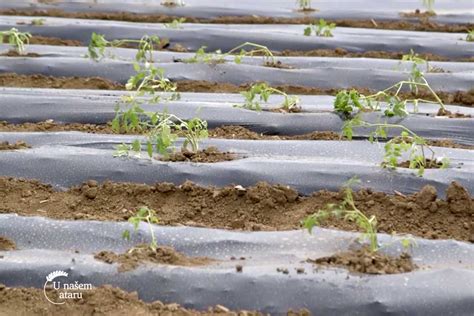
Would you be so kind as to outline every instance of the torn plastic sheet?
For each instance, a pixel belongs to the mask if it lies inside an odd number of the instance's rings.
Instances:
[[[61,133],[0,133],[0,140],[13,142],[21,140],[33,145],[32,149],[13,151],[3,151],[0,155],[0,175],[36,179],[63,189],[93,179],[101,182],[107,180],[145,183],[168,182],[179,184],[189,180],[204,186],[212,185],[219,187],[234,184],[250,187],[260,181],[291,186],[302,194],[307,195],[322,189],[337,191],[346,181],[355,176],[362,180],[362,185],[379,191],[392,193],[394,189],[407,195],[418,191],[427,184],[433,185],[438,191],[440,196],[444,196],[446,189],[452,181],[458,181],[470,192],[474,192],[474,159],[471,150],[444,148],[435,148],[436,158],[449,157],[451,165],[446,169],[426,169],[423,177],[418,177],[414,170],[399,168],[395,170],[388,170],[380,167],[383,157],[383,144],[372,144],[367,141],[258,141],[210,139],[202,142],[202,148],[215,145],[219,150],[232,152],[242,159],[217,163],[194,163],[166,162],[144,158],[113,158],[115,146],[122,143],[131,143],[137,136],[105,135],[98,135],[70,132]]]
[[[166,77],[172,81],[189,80],[203,80],[212,82],[229,83],[238,85],[260,81],[264,81],[272,85],[289,85],[340,89],[354,87],[363,87],[378,90],[382,90],[408,78],[410,73],[400,71],[379,69],[343,68],[330,66],[306,69],[282,69],[260,66],[227,63],[214,65],[202,64],[170,63],[154,63],[155,66],[164,70]],[[0,57],[0,73],[39,74],[52,76],[81,77],[100,77],[124,84],[136,73],[131,62],[115,60],[105,60],[99,63],[83,58],[34,58]],[[462,72],[458,73],[426,73],[425,77],[433,90],[446,92],[469,91],[474,80],[474,72]]]
[[[418,9],[422,11],[429,9],[420,0],[398,1],[379,1],[375,0],[341,1],[334,2],[329,0],[313,2],[313,7],[317,11],[309,12],[298,12],[298,6],[295,1],[281,0],[262,1],[242,0],[221,0],[217,2],[212,0],[186,0],[184,6],[171,8],[160,5],[160,1],[129,1],[125,0],[117,1],[109,0],[94,2],[86,0],[64,1],[54,1],[54,3],[40,3],[34,0],[19,0],[12,2],[2,3],[1,8],[6,9],[31,10],[60,10],[68,12],[125,12],[141,14],[167,14],[165,15],[213,19],[224,16],[255,16],[289,18],[297,18],[311,16],[327,19],[358,19],[393,20],[410,20],[417,21],[416,18],[408,19],[401,17],[401,13],[413,12]],[[447,0],[437,0],[433,7],[436,12],[436,16],[430,17],[431,21],[441,23],[471,23],[473,18],[472,5],[468,0],[458,0],[454,2]]]
[[[300,96],[302,109],[309,112],[289,114],[266,111],[258,112],[234,107],[233,105],[243,103],[243,96],[235,94],[182,93],[181,100],[153,105],[142,105],[146,111],[166,111],[183,119],[191,119],[197,116],[207,121],[210,128],[226,125],[240,125],[257,132],[276,135],[295,135],[319,131],[329,131],[340,132],[344,122],[339,115],[332,113],[334,96]],[[59,123],[80,123],[103,124],[111,121],[115,115],[115,108],[119,99],[125,92],[113,91],[38,89],[2,88],[0,96],[0,121],[14,123],[37,122],[52,119]],[[418,114],[412,114],[405,118],[385,118],[379,113],[368,113],[363,116],[366,121],[374,123],[387,120],[392,123],[402,124],[422,137],[435,139],[448,138],[463,144],[474,144],[472,133],[474,129],[474,119],[470,118],[454,119],[434,116],[439,106],[431,104],[420,104]],[[446,106],[449,111],[474,115],[474,109],[456,106]],[[371,130],[365,129],[355,129],[354,137],[368,137]],[[270,97],[270,104],[264,107],[280,107],[282,99],[277,97]],[[389,136],[396,136],[399,130],[389,130]]]
[[[237,232],[203,228],[154,226],[154,231],[160,244],[172,246],[179,251],[192,256],[206,256],[221,260],[206,266],[189,268],[173,266],[146,264],[132,271],[118,274],[116,265],[111,265],[95,260],[92,254],[102,250],[122,252],[134,245],[151,240],[148,227],[142,223],[137,234],[132,234],[130,243],[121,239],[122,232],[132,226],[127,223],[84,221],[60,221],[34,217],[21,217],[14,215],[0,215],[0,234],[14,241],[19,250],[0,253],[4,256],[0,261],[0,282],[8,286],[43,287],[46,275],[52,271],[63,270],[69,273],[68,279],[82,283],[91,283],[95,286],[111,284],[129,291],[137,291],[140,298],[146,301],[161,300],[167,302],[175,302],[190,308],[205,309],[209,306],[220,304],[232,309],[258,310],[267,313],[282,315],[289,309],[308,308],[313,314],[336,315],[378,315],[382,314],[437,315],[469,315],[474,307],[474,294],[471,286],[474,281],[474,245],[450,240],[432,240],[417,239],[412,253],[415,263],[423,268],[410,273],[390,275],[355,275],[338,268],[317,268],[303,261],[309,258],[315,258],[329,255],[352,247],[358,234],[317,228],[311,236],[304,231],[268,232]],[[402,250],[398,238],[379,233],[379,241],[387,246],[383,251],[394,254]],[[244,265],[242,274],[235,272],[236,262],[230,260],[230,256],[247,258],[237,263]],[[277,272],[278,267],[288,269],[288,275]],[[295,268],[304,268],[305,273],[298,275]]]
[[[341,48],[351,52],[377,51],[400,52],[409,53],[412,48],[416,53],[429,53],[443,56],[453,59],[463,59],[472,57],[474,53],[474,46],[465,40],[466,33],[452,33],[407,31],[351,28],[338,27],[333,31],[334,37],[304,36],[305,25],[236,25],[214,24],[184,24],[182,29],[166,28],[163,24],[137,23],[110,21],[52,18],[48,18],[44,24],[39,26],[31,25],[33,17],[0,16],[0,29],[9,29],[13,27],[36,35],[81,41],[86,46],[89,42],[93,32],[103,34],[108,40],[121,39],[140,39],[144,35],[154,35],[168,39],[171,47],[178,44],[191,51],[195,51],[205,45],[209,51],[221,50],[226,52],[246,42],[251,42],[267,46],[270,50],[282,51],[288,49],[305,51],[317,49],[332,49]],[[17,25],[19,21],[25,23]]]

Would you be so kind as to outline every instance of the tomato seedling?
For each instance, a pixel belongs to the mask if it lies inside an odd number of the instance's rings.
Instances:
[[[474,30],[469,30],[467,35],[466,37],[466,41],[470,42],[474,42]]]
[[[180,6],[184,6],[184,1],[182,0],[163,0],[161,3],[161,5],[171,7]]]
[[[12,28],[9,30],[0,32],[0,43],[4,42],[5,38],[7,38],[8,43],[13,46],[16,51],[19,55],[23,55],[25,52],[25,46],[29,44],[29,41],[31,37],[31,34],[26,32],[19,32],[16,28]]]
[[[245,97],[245,103],[242,105],[234,105],[237,107],[242,107],[251,110],[262,111],[261,102],[268,102],[269,98],[272,94],[276,94],[280,95],[284,97],[284,100],[280,107],[289,113],[297,107],[299,102],[299,98],[295,96],[290,96],[284,92],[275,88],[269,86],[265,83],[259,83],[251,86],[249,90],[240,93]]]
[[[301,11],[311,11],[313,10],[311,6],[311,0],[296,0],[296,4],[298,4],[300,12]]]
[[[421,75],[416,83],[414,80],[401,81],[384,90],[378,92],[374,94],[366,96],[353,89],[349,91],[345,90],[340,91],[336,96],[334,103],[334,107],[335,111],[342,114],[347,117],[355,111],[377,111],[381,110],[380,103],[385,101],[389,107],[383,113],[388,117],[397,116],[403,117],[408,115],[407,104],[409,103],[413,103],[415,113],[418,109],[418,103],[421,102],[437,104],[441,109],[445,110],[445,105],[439,97],[430,86],[422,74]],[[399,95],[405,85],[413,89],[412,87],[425,88],[429,91],[436,101],[431,101],[419,98],[408,99],[403,98]],[[391,92],[395,90],[395,94]]]
[[[443,169],[449,167],[449,158],[444,158],[439,161],[435,159],[435,153],[425,139],[406,127],[400,124],[380,123],[370,123],[362,120],[360,114],[351,119],[345,121],[342,129],[342,133],[347,139],[351,140],[353,136],[353,129],[359,127],[373,129],[369,134],[369,140],[372,144],[380,138],[387,139],[389,129],[401,130],[399,137],[393,138],[386,142],[384,149],[384,158],[381,166],[385,168],[395,169],[399,166],[400,162],[399,160],[404,153],[408,153],[409,169],[416,169],[419,176],[423,176],[425,169],[435,167]],[[425,155],[428,150],[432,154],[429,158]]]
[[[152,36],[144,35],[140,40],[126,39],[117,40],[109,41],[105,39],[104,35],[98,34],[93,31],[90,42],[88,46],[88,52],[87,57],[97,61],[105,57],[105,51],[107,47],[116,48],[123,46],[127,44],[134,44],[138,45],[138,50],[135,57],[136,62],[153,62],[153,52],[155,49],[155,47],[159,47],[162,45],[162,41],[156,36]]]
[[[323,19],[319,19],[318,23],[317,25],[315,21],[304,29],[304,35],[307,36],[311,36],[314,30],[314,32],[316,36],[325,37],[333,37],[333,35],[332,31],[336,28],[336,24],[334,23],[328,23]]]
[[[180,19],[175,19],[170,23],[164,23],[164,25],[166,28],[175,29],[182,29],[182,22],[183,24],[186,20],[186,18],[178,18]]]
[[[133,224],[134,229],[135,233],[138,230],[140,222],[144,222],[148,224],[149,232],[150,230],[151,240],[149,246],[150,250],[156,251],[158,246],[156,237],[155,236],[152,224],[158,224],[159,220],[157,216],[155,211],[145,206],[138,208],[136,215],[129,218],[128,221]],[[130,238],[130,230],[126,230],[122,233],[122,237],[127,240],[131,239]],[[135,249],[131,249],[130,252],[131,252]]]

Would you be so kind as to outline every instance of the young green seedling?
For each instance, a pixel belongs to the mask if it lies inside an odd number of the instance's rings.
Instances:
[[[304,35],[307,36],[311,36],[314,30],[314,32],[317,36],[324,37],[333,37],[333,35],[332,31],[336,28],[336,24],[332,23],[328,24],[324,19],[319,19],[319,21],[317,25],[315,21],[304,29]]]
[[[25,52],[25,45],[28,45],[31,37],[31,34],[26,32],[19,32],[16,28],[12,28],[9,30],[0,32],[0,43],[3,43],[5,38],[7,38],[9,44],[13,46],[16,51],[19,55],[23,55]]]
[[[105,39],[104,35],[98,34],[93,31],[90,42],[88,46],[88,52],[87,57],[97,61],[105,57],[105,51],[107,47],[116,48],[123,46],[127,44],[134,44],[138,45],[138,49],[137,53],[135,57],[136,62],[153,62],[153,52],[155,49],[155,47],[160,47],[162,43],[158,36],[151,36],[145,35],[139,40],[126,39],[109,41]]]
[[[467,35],[466,37],[466,41],[470,42],[474,42],[474,30],[469,30]]]
[[[249,90],[240,93],[245,97],[245,103],[242,105],[235,105],[238,107],[243,107],[247,109],[252,110],[261,111],[262,107],[260,102],[268,102],[269,98],[272,94],[277,94],[283,96],[284,100],[281,106],[285,111],[290,112],[297,107],[299,102],[299,98],[295,96],[290,96],[284,92],[275,88],[269,86],[265,83],[259,83],[251,86]]]
[[[180,19],[175,19],[170,23],[164,23],[164,25],[166,28],[177,29],[182,29],[182,22],[183,24],[186,20],[186,18],[178,18]]]
[[[369,135],[369,141],[372,143],[380,138],[387,139],[389,129],[401,130],[399,137],[393,138],[386,142],[384,149],[385,152],[382,166],[386,168],[395,169],[399,166],[400,162],[399,160],[404,153],[408,153],[409,168],[417,170],[418,176],[423,176],[425,169],[436,167],[443,169],[449,167],[449,158],[444,158],[439,161],[435,160],[435,153],[432,148],[428,145],[425,139],[406,127],[400,124],[380,123],[370,123],[362,120],[360,114],[351,119],[344,122],[342,133],[347,139],[351,140],[353,136],[353,129],[359,127],[372,129]],[[428,159],[426,155],[426,151],[430,151],[431,155]]]
[[[47,19],[41,18],[37,19],[33,19],[31,22],[32,25],[36,26],[40,26],[44,25],[44,24],[46,20]]]
[[[398,116],[403,117],[408,115],[407,104],[411,102],[414,106],[415,113],[418,109],[418,103],[421,102],[437,104],[443,110],[445,110],[445,105],[436,93],[435,93],[422,74],[418,82],[410,80],[406,81],[401,81],[386,89],[371,95],[367,96],[360,94],[357,90],[353,89],[349,91],[345,90],[340,91],[336,96],[334,103],[334,107],[335,111],[342,114],[347,117],[355,111],[380,111],[380,102],[387,102],[388,108],[383,112],[387,117]],[[431,101],[419,98],[409,99],[404,99],[399,95],[401,92],[404,86],[421,88],[425,88],[429,91],[436,101]],[[391,92],[395,90],[395,94]]]
[[[145,206],[139,208],[135,216],[129,218],[128,221],[133,224],[134,229],[135,233],[138,230],[140,222],[144,222],[148,224],[149,229],[151,237],[151,241],[149,247],[151,250],[156,251],[158,246],[156,237],[155,236],[152,224],[158,224],[159,220],[156,215],[155,211]],[[122,237],[127,240],[131,239],[130,238],[130,230],[126,230],[122,233]],[[131,249],[130,252],[131,252],[135,249]]]
[[[297,5],[298,4],[300,12],[301,11],[313,11],[312,7],[311,6],[311,0],[296,0]]]
[[[180,6],[184,6],[184,1],[182,0],[163,0],[161,3],[161,5],[171,7]]]
[[[423,4],[427,10],[427,12],[434,14],[435,13],[433,9],[435,1],[436,0],[422,0]]]
[[[369,249],[371,252],[375,252],[379,250],[379,246],[377,236],[377,221],[375,216],[368,217],[356,207],[353,196],[353,192],[351,186],[358,180],[354,179],[349,180],[349,183],[344,185],[344,200],[339,204],[330,204],[326,205],[325,209],[321,210],[307,217],[303,222],[303,226],[310,234],[315,226],[319,226],[331,217],[338,218],[342,218],[347,221],[355,222],[359,228],[363,231],[361,238],[369,241]]]
[[[217,64],[224,63],[227,56],[233,56],[235,64],[240,64],[243,57],[248,56],[263,55],[264,65],[271,66],[276,64],[276,60],[272,52],[265,46],[250,42],[246,42],[232,49],[225,54],[218,50],[213,53],[206,53],[206,46],[202,46],[201,48],[197,50],[194,57],[183,60],[184,62],[189,63],[198,63]],[[243,48],[249,47],[253,48],[247,51]]]

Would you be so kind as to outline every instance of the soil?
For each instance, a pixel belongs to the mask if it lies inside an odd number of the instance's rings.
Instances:
[[[0,86],[9,87],[40,88],[71,89],[83,89],[106,90],[124,90],[124,86],[121,84],[115,83],[109,80],[97,77],[58,77],[39,75],[38,74],[32,75],[21,75],[13,73],[4,73],[0,75]]]
[[[450,111],[440,108],[438,111],[437,116],[446,116],[450,118],[470,118],[473,116],[460,113],[458,112],[454,113]]]
[[[99,77],[56,77],[40,75],[21,75],[13,73],[0,74],[0,86],[13,87],[50,88],[75,89],[125,90],[124,85]],[[201,80],[184,80],[182,81],[177,81],[177,90],[180,92],[208,92],[231,93],[237,93],[248,90],[252,84],[249,83],[240,85],[236,85],[228,83],[220,83]],[[436,92],[440,99],[446,104],[458,104],[472,107],[474,104],[474,88],[468,91],[458,91],[453,93],[443,92]],[[289,94],[316,95],[335,95],[341,90],[332,88],[326,89],[315,87],[284,85],[272,86]],[[422,90],[416,96],[409,92],[400,92],[399,97],[412,99],[415,97],[428,100],[435,101],[430,92]],[[355,89],[361,93],[367,95],[375,94],[370,89],[357,87],[349,87],[348,90]]]
[[[66,12],[58,9],[40,10],[27,10],[5,9],[0,11],[0,15],[31,16],[42,16],[61,17],[85,19],[94,19],[124,21],[147,23],[169,23],[181,17],[175,16],[159,15],[139,14],[124,12]],[[420,31],[445,32],[454,33],[465,33],[474,28],[474,23],[462,24],[440,24],[425,18],[416,21],[406,20],[402,19],[397,21],[377,21],[373,19],[369,20],[351,19],[334,19],[328,20],[328,23],[336,23],[337,26],[342,27],[389,29]],[[206,23],[229,24],[310,24],[317,18],[313,17],[305,16],[295,18],[261,17],[263,16],[249,15],[251,16],[226,16],[210,19],[186,17],[186,23]]]
[[[140,206],[146,205],[155,210],[161,225],[181,225],[255,231],[264,230],[282,230],[299,229],[301,220],[330,203],[341,203],[344,197],[344,192],[332,192],[323,190],[304,197],[290,187],[262,182],[247,188],[239,186],[228,186],[221,188],[198,186],[190,182],[186,182],[179,186],[168,183],[159,183],[152,185],[133,183],[116,183],[108,181],[100,184],[93,180],[60,192],[53,190],[51,186],[36,181],[7,177],[0,177],[0,213],[14,213],[27,216],[43,216],[57,219],[80,220],[100,220],[127,221]],[[406,195],[396,192],[392,195],[374,191],[370,189],[362,189],[354,193],[355,206],[369,215],[375,215],[379,224],[378,232],[410,234],[431,239],[453,239],[474,242],[474,202],[470,193],[457,182],[453,182],[447,190],[446,200],[439,199],[435,188],[428,185],[416,194]],[[331,219],[324,223],[324,227],[356,231],[358,226],[343,220]]]
[[[370,250],[364,248],[362,249],[339,253],[332,256],[314,259],[309,259],[307,261],[318,265],[342,267],[346,268],[351,272],[369,274],[394,274],[411,272],[416,269],[416,265],[413,263],[410,255],[406,253],[401,254],[399,257],[392,257],[379,252],[370,252]]]
[[[288,136],[289,135],[270,135],[254,132],[242,126],[229,125],[215,128],[208,131],[210,138],[232,139],[255,140],[347,140],[338,133],[330,131],[317,131],[305,134]],[[5,121],[0,121],[0,132],[47,132],[70,131],[77,131],[98,134],[116,134],[109,123],[101,125],[91,124],[73,123],[61,124],[57,123],[52,120],[42,121],[43,122],[33,123],[11,124]],[[449,139],[441,139],[437,140],[427,140],[427,144],[430,146],[450,148],[469,149],[474,149],[474,145],[459,144]],[[126,134],[124,131],[119,134]]]
[[[17,141],[16,143],[12,144],[7,141],[3,142],[0,142],[0,151],[12,150],[23,149],[31,148],[32,147],[23,141]]]
[[[135,269],[140,265],[146,262],[149,262],[157,264],[161,264],[181,266],[196,266],[205,265],[214,261],[212,259],[203,257],[188,257],[167,246],[158,246],[156,251],[154,251],[146,245],[140,245],[122,254],[118,254],[108,251],[102,251],[94,256],[94,258],[109,264],[119,263],[118,272],[126,272]]]
[[[36,53],[32,53],[20,54],[16,51],[14,50],[9,50],[8,52],[0,54],[0,56],[11,57],[31,57],[33,58],[40,57],[40,55]]]
[[[30,38],[29,43],[30,44],[44,45],[61,46],[73,46],[78,47],[83,46],[82,42],[75,40],[68,40],[52,37],[47,37],[36,35],[35,35]],[[8,43],[7,39],[5,37],[4,42],[4,43]],[[37,56],[29,56],[32,57],[39,57]],[[15,57],[17,56],[13,56],[11,57]]]
[[[441,169],[443,164],[440,162],[435,161],[437,160],[426,159],[426,165],[423,167],[426,169]],[[410,161],[402,161],[404,162],[400,162],[397,166],[401,168],[409,168],[410,166]]]
[[[161,158],[162,161],[181,162],[208,163],[214,163],[234,160],[238,158],[237,155],[227,152],[221,152],[215,147],[212,146],[205,149],[194,152],[184,150],[177,152],[172,153],[165,157]]]
[[[57,305],[53,305],[46,300],[42,289],[17,287],[10,287],[0,284],[0,315],[24,315],[55,316],[70,315],[74,316],[91,315],[111,315],[118,316],[141,315],[157,315],[177,316],[200,315],[204,316],[219,315],[226,316],[245,315],[254,316],[263,314],[257,312],[247,311],[234,312],[221,305],[211,307],[206,311],[198,311],[184,308],[175,303],[167,304],[160,301],[155,301],[151,303],[146,303],[139,299],[137,292],[130,293],[109,285],[105,285],[82,292],[82,299],[68,300],[67,304]],[[47,289],[48,297],[59,300],[58,291],[51,289]],[[302,310],[288,315],[311,315],[308,311]]]
[[[5,251],[14,250],[16,249],[16,245],[15,242],[5,237],[1,236],[0,237],[0,251]]]
[[[417,18],[425,20],[423,21],[428,21],[429,18],[432,17],[436,16],[436,13],[433,11],[425,11],[423,12],[418,9],[417,9],[413,12],[408,12],[399,14],[403,17],[410,18]]]

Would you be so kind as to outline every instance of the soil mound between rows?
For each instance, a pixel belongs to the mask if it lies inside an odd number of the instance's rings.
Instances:
[[[369,274],[394,274],[411,272],[416,269],[416,265],[413,263],[410,254],[404,253],[397,257],[389,256],[379,252],[370,252],[367,248],[362,249],[339,253],[331,256],[314,259],[308,259],[308,262],[324,266],[329,266],[342,267],[346,268],[351,272]]]
[[[155,301],[151,303],[146,303],[138,298],[137,292],[128,293],[119,288],[108,285],[93,288],[92,290],[82,291],[82,299],[72,299],[61,305],[53,305],[46,300],[42,289],[30,288],[22,288],[10,287],[0,284],[0,309],[3,315],[22,315],[57,316],[70,315],[74,316],[91,315],[110,315],[119,316],[142,315],[157,315],[177,316],[200,315],[204,316],[217,315],[227,316],[246,315],[252,316],[263,315],[262,313],[251,311],[244,311],[234,312],[223,306],[219,305],[210,308],[206,311],[198,311],[185,308],[176,303],[166,304],[160,301]],[[53,299],[58,299],[58,291],[51,289],[47,289],[47,296]],[[288,315],[311,315],[308,311],[303,310],[299,312],[289,312]]]
[[[0,251],[5,251],[14,250],[16,249],[16,245],[15,242],[5,237],[1,236],[0,237]]]
[[[23,141],[18,141],[14,143],[10,143],[7,141],[3,141],[5,142],[0,142],[0,151],[4,150],[4,151],[8,150],[12,150],[23,149],[31,148],[32,147],[25,142]]]
[[[167,183],[159,183],[152,185],[133,183],[119,183],[108,181],[101,184],[92,180],[64,191],[54,191],[52,187],[36,181],[7,177],[0,177],[0,213],[15,213],[28,216],[42,216],[59,219],[80,220],[106,220],[125,221],[135,215],[137,209],[143,206],[147,206],[155,211],[162,225],[181,225],[254,231],[265,230],[269,231],[299,229],[303,219],[330,204],[340,204],[344,198],[344,192],[318,191],[309,196],[301,196],[292,188],[282,185],[272,185],[264,182],[245,188],[239,185],[222,187],[202,187],[189,182],[178,185]],[[354,192],[355,206],[369,216],[374,215],[378,219],[378,232],[410,234],[431,239],[454,239],[474,242],[474,204],[471,194],[460,184],[454,181],[447,190],[445,199],[440,199],[434,186],[426,185],[418,194],[406,195],[396,192],[390,194],[364,189]],[[324,223],[324,227],[355,231],[359,230],[355,224],[342,220],[332,218]]]
[[[141,264],[148,262],[158,264],[162,264],[182,266],[197,266],[206,265],[213,262],[214,260],[204,257],[188,257],[170,247],[164,246],[159,246],[155,251],[146,245],[139,245],[122,254],[118,254],[108,251],[102,251],[95,255],[94,258],[109,264],[119,263],[118,272],[124,272],[132,270],[136,268]]]
[[[215,147],[212,146],[205,149],[194,152],[184,150],[177,152],[172,153],[165,157],[161,158],[162,161],[181,162],[208,163],[215,163],[219,162],[230,161],[238,159],[238,155],[227,152],[221,152]]]

